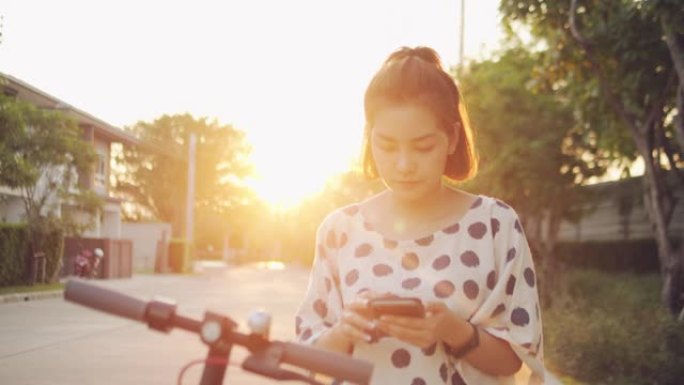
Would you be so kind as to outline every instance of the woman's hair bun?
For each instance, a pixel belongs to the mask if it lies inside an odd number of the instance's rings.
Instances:
[[[441,69],[441,61],[439,56],[436,51],[429,47],[421,46],[415,47],[413,48],[404,46],[394,52],[389,56],[385,62],[387,64],[398,61],[410,58],[418,58],[429,63],[433,64]]]

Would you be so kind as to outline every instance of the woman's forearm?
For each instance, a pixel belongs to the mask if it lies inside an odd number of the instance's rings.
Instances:
[[[463,357],[469,364],[483,372],[493,375],[502,376],[513,375],[521,368],[521,360],[515,353],[508,342],[493,336],[479,328],[479,343],[477,347],[472,350]],[[462,320],[457,321],[458,326],[454,328],[455,332],[451,333],[443,340],[455,350],[467,343],[473,335],[475,326],[468,323]]]
[[[515,374],[521,368],[521,360],[515,353],[508,342],[499,338],[493,336],[483,330],[479,330],[480,345],[463,358],[471,365],[489,374],[506,376]]]
[[[322,348],[328,350],[339,352],[347,354],[351,351],[351,343],[344,337],[339,329],[339,324],[336,324],[321,334],[314,344],[314,346]]]

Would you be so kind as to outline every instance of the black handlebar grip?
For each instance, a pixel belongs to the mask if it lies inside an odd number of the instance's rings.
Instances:
[[[367,361],[356,359],[344,354],[325,350],[301,344],[289,342],[283,342],[283,352],[282,361],[311,371],[357,384],[364,385],[369,384],[373,369],[373,365]]]
[[[146,309],[148,303],[144,301],[79,280],[71,279],[66,284],[64,294],[64,298],[68,301],[74,302],[101,311],[137,321],[145,322],[144,320]]]

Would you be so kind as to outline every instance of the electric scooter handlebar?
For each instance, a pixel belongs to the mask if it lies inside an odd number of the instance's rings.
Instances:
[[[353,358],[346,355],[292,342],[270,341],[265,341],[269,348],[273,347],[281,349],[280,361],[317,373],[358,384],[369,384],[373,368],[369,362]],[[152,325],[150,313],[154,312],[151,307],[152,302],[148,302],[77,279],[70,279],[65,286],[64,298],[68,301],[107,313]],[[172,326],[201,334],[202,322],[176,315],[175,307],[166,316]],[[253,339],[248,335],[232,331],[228,342],[248,347]]]

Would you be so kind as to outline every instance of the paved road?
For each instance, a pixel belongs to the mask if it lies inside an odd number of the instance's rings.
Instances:
[[[144,325],[98,312],[54,298],[49,299],[0,305],[0,383],[18,385],[51,384],[175,384],[179,371],[186,363],[206,356],[206,349],[196,336],[178,329],[168,335],[150,330]],[[260,308],[268,309],[274,320],[270,337],[282,340],[291,340],[294,335],[294,313],[306,287],[308,270],[290,266],[283,270],[270,270],[253,266],[222,269],[207,269],[201,274],[181,276],[136,275],[133,279],[101,281],[97,283],[147,301],[156,295],[175,299],[178,304],[178,313],[200,319],[206,308],[227,315],[240,324],[240,331],[247,331],[246,320],[251,311]],[[225,383],[256,385],[277,383],[259,376],[243,372],[239,367],[230,366]],[[184,378],[183,384],[198,384],[202,368],[195,366],[189,370]],[[243,348],[235,347],[230,359],[239,363],[246,356]]]
[[[142,324],[91,310],[65,301],[59,298],[0,304],[0,384],[24,385],[49,384],[59,385],[86,384],[175,384],[180,369],[189,362],[206,356],[206,348],[195,335],[178,330],[165,334],[150,330]],[[230,316],[240,324],[240,331],[247,332],[246,319],[251,312],[260,308],[269,310],[273,318],[271,338],[282,340],[292,340],[294,336],[294,313],[306,287],[309,270],[299,267],[288,267],[282,270],[273,270],[255,266],[211,268],[194,275],[136,275],[133,279],[100,281],[96,283],[144,300],[159,296],[175,299],[178,304],[178,313],[200,319],[206,309]],[[237,364],[229,367],[225,384],[270,385],[279,383],[241,370],[238,366],[247,353],[241,348],[235,347],[230,357]],[[194,366],[185,375],[183,384],[198,384],[202,367]],[[561,384],[549,377],[548,384]]]

